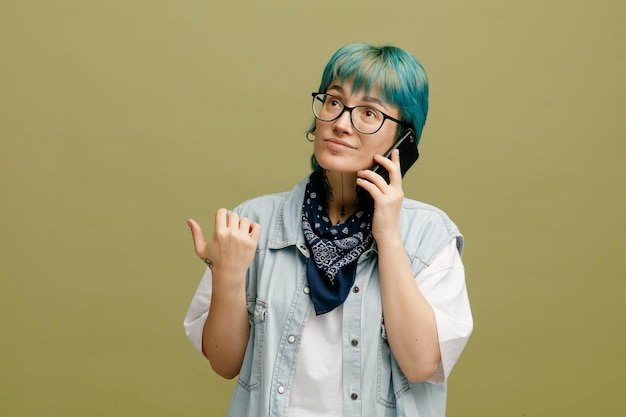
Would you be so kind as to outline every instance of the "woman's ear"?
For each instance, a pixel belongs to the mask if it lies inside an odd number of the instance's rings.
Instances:
[[[308,131],[307,130],[306,137],[307,141],[312,142],[314,142],[315,138],[315,127],[313,127],[313,128]]]

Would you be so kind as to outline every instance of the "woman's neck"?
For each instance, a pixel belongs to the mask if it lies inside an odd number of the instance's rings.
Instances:
[[[340,224],[345,222],[352,214],[356,209],[357,202],[356,185],[356,174],[352,173],[325,171],[325,176],[329,189],[326,197],[327,201],[328,213],[332,224]]]

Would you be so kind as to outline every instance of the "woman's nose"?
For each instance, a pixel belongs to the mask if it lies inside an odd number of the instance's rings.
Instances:
[[[339,118],[334,121],[335,130],[340,132],[351,133],[353,128],[351,118],[351,114],[348,109],[344,109],[343,113],[339,117]]]

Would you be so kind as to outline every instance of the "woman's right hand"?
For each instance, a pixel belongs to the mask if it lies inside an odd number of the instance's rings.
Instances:
[[[188,218],[187,222],[191,230],[196,254],[212,268],[212,289],[210,309],[203,329],[202,340],[202,349],[216,373],[226,378],[233,378],[239,373],[244,357],[250,330],[249,318],[246,303],[245,278],[247,270],[254,257],[260,236],[261,226],[224,209],[216,211],[214,232],[208,242],[204,238],[201,228],[194,220]]]
[[[196,254],[203,260],[209,260],[212,265],[211,269],[220,276],[244,276],[254,256],[261,232],[261,226],[256,223],[252,223],[245,217],[241,218],[235,213],[223,208],[216,212],[214,233],[208,242],[204,238],[200,225],[192,219],[188,219],[187,223],[191,231]]]

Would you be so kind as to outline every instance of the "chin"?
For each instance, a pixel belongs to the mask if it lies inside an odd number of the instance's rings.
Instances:
[[[333,158],[325,158],[317,159],[320,166],[326,170],[334,172],[338,172],[355,173],[360,170],[370,168],[363,166],[357,166],[353,163],[350,163],[340,158],[335,157]]]

